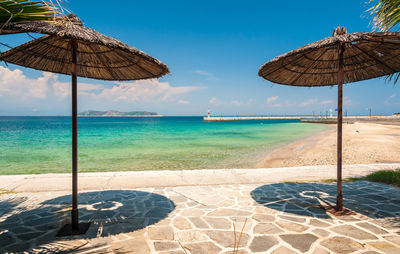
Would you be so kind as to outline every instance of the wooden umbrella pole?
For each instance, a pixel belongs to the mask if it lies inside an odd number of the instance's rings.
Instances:
[[[71,40],[72,60],[72,72],[71,70],[72,78],[72,193],[72,207],[71,218],[72,230],[75,231],[79,230],[78,207],[78,185],[77,181],[78,175],[78,159],[77,126],[77,73],[76,69],[77,61],[77,56],[76,52],[77,48],[77,43],[75,40]]]
[[[56,236],[65,236],[85,234],[89,227],[91,223],[79,223],[78,212],[78,136],[77,129],[78,131],[77,120],[77,57],[77,53],[78,44],[76,40],[72,39],[70,40],[71,52],[71,59],[72,93],[72,203],[71,220],[71,224],[67,224],[58,232]]]
[[[342,183],[342,119],[342,114],[343,92],[344,70],[343,56],[344,52],[344,45],[340,43],[339,48],[339,66],[338,77],[338,99],[337,132],[337,192],[336,211],[343,211],[343,206]]]

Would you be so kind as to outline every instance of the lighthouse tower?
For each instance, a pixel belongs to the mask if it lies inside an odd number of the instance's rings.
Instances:
[[[210,114],[210,109],[208,109],[207,117],[210,118],[211,112]]]

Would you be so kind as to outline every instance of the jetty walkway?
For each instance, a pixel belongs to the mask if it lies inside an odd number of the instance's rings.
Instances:
[[[231,121],[250,120],[272,120],[291,119],[299,119],[297,120],[304,119],[313,118],[315,117],[307,116],[227,116],[225,117],[221,116],[219,117],[215,116],[212,116],[208,117],[203,117],[204,121]]]
[[[209,116],[203,117],[204,121],[230,121],[253,120],[299,120],[305,123],[315,123],[334,124],[338,121],[336,116],[327,116],[329,117],[322,116],[318,117],[312,116],[225,116],[227,117],[221,116],[220,117],[214,116]],[[343,116],[343,123],[365,122],[385,124],[391,124],[400,125],[400,116]]]

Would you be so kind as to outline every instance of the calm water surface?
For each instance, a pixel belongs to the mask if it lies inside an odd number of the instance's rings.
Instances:
[[[79,149],[79,172],[104,171],[119,171],[161,169],[239,168],[253,167],[273,147],[304,137],[325,129],[323,125],[301,123],[297,120],[265,120],[218,122],[204,122],[201,117],[120,118],[116,117],[80,117],[78,121]],[[71,172],[71,117],[0,117],[0,174],[13,174],[67,172]]]

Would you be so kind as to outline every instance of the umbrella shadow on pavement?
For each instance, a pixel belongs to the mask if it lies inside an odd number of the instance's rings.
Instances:
[[[287,183],[282,183],[259,186],[251,192],[252,198],[258,203],[268,208],[284,212],[287,214],[306,216],[317,218],[330,218],[330,215],[320,206],[335,205],[336,199],[336,183],[302,183],[291,182]],[[354,212],[371,218],[378,219],[384,218],[389,219],[400,225],[400,189],[387,185],[365,181],[345,182],[343,188],[344,206]]]
[[[28,198],[22,197],[13,197],[15,198],[8,199],[1,201],[0,202],[0,218],[4,215],[6,215],[13,211],[13,210],[17,209],[17,207],[24,203],[27,199]],[[0,195],[2,195],[1,191],[0,190]]]
[[[122,233],[128,233],[136,231],[156,223],[165,218],[175,209],[175,204],[169,199],[161,195],[148,192],[124,190],[110,190],[106,191],[87,192],[79,194],[79,206],[80,221],[91,222],[89,230],[85,235],[61,238],[54,237],[63,224],[69,222],[69,213],[71,205],[71,195],[62,196],[41,203],[39,207],[34,209],[27,207],[22,211],[11,215],[3,214],[4,219],[0,218],[0,252],[12,252],[25,251],[38,246],[43,245],[60,240],[79,239],[86,239],[116,235]]]

